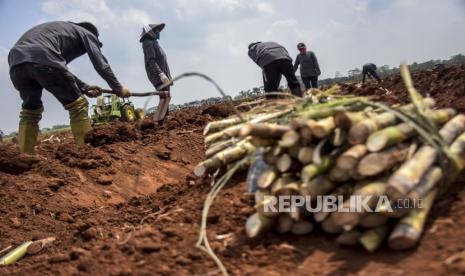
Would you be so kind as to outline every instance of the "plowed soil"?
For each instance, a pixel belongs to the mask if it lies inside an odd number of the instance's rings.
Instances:
[[[224,104],[214,107],[190,109],[171,113],[163,126],[155,126],[147,119],[139,132],[134,126],[123,123],[97,127],[88,137],[88,146],[75,146],[69,133],[58,135],[59,141],[42,141],[35,155],[19,154],[14,143],[0,143],[0,251],[10,245],[15,246],[27,240],[56,237],[56,241],[34,255],[28,255],[12,266],[0,267],[0,274],[33,275],[219,275],[214,262],[195,246],[198,236],[202,205],[211,183],[211,178],[195,178],[191,172],[196,163],[202,160],[204,151],[202,129],[209,120],[222,118],[231,112]],[[214,203],[208,221],[208,236],[213,248],[232,275],[274,275],[287,274],[298,275],[345,274],[376,275],[384,274],[415,275],[422,273],[426,275],[465,274],[465,190],[461,188],[465,183],[462,175],[452,190],[436,204],[421,243],[416,249],[405,252],[394,252],[385,246],[375,253],[370,254],[360,249],[338,247],[333,237],[318,230],[307,236],[300,237],[270,233],[258,240],[250,240],[245,236],[244,227],[245,220],[253,211],[251,199],[245,195],[245,184],[237,181],[224,189]],[[438,71],[415,72],[413,76],[417,89],[436,98],[440,107],[452,107],[465,113],[465,66],[456,66]],[[389,93],[369,83],[361,87],[351,84],[343,86],[344,93],[374,96],[389,103],[401,103],[409,99],[399,76],[392,76],[382,80]]]

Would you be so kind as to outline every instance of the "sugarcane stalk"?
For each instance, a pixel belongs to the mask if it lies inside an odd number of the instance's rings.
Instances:
[[[258,213],[254,213],[254,214],[250,216],[247,220],[246,225],[246,235],[250,238],[255,238],[264,233],[268,231],[271,227],[273,223],[274,219],[269,217],[263,216],[262,214]]]
[[[23,257],[27,252],[28,247],[33,243],[32,241],[28,241],[23,243],[11,251],[6,255],[1,258],[0,259],[0,266],[4,266],[13,264],[14,263]]]
[[[420,181],[418,185],[409,193],[408,198],[412,200],[414,202],[419,200],[422,198],[437,185],[443,176],[443,174],[442,170],[438,167],[433,167],[432,169],[428,171]]]
[[[241,144],[232,148],[229,148],[220,152],[216,154],[212,157],[198,164],[194,170],[195,176],[202,176],[207,172],[218,168],[222,166],[238,160],[242,158],[255,149],[251,144],[247,142],[248,143]]]
[[[337,199],[340,195],[344,198],[350,195],[352,191],[352,187],[351,184],[347,184],[336,187],[329,195]],[[316,222],[321,222],[327,218],[327,217],[332,213],[324,210],[328,210],[328,203],[324,200],[323,203],[322,210],[313,213],[313,217]]]
[[[393,125],[398,121],[397,117],[393,114],[389,112],[384,112],[382,113],[370,118],[357,123],[350,128],[348,138],[349,143],[353,145],[365,143],[366,139],[370,136],[370,134],[376,131],[387,127]],[[434,104],[434,100],[431,98],[423,98],[423,104],[428,107],[432,107]],[[402,107],[401,106],[401,110],[405,112],[410,112],[414,110],[414,104],[409,104]]]
[[[290,148],[298,144],[300,138],[298,133],[297,132],[293,130],[290,130],[288,131],[282,135],[281,139],[279,142],[279,146],[285,148]]]
[[[457,171],[453,173],[456,173],[462,170],[465,166],[465,132],[464,132],[452,143],[449,150],[453,154],[457,157],[456,160],[454,160],[456,164],[455,164]]]
[[[299,152],[302,147],[298,144],[290,148],[288,148],[288,152],[291,157],[295,159],[299,158],[298,157]]]
[[[335,126],[334,120],[333,117],[326,117],[328,118],[321,119],[310,125],[311,131],[314,137],[319,138],[324,138],[330,135],[330,133],[334,130]]]
[[[321,224],[322,230],[326,232],[326,233],[335,234],[341,233],[343,230],[341,226],[335,222],[332,216],[328,216]]]
[[[453,141],[455,139],[461,134],[465,131],[465,115],[461,114],[458,114],[445,124],[439,131],[440,136],[441,136],[446,144],[451,144]]]
[[[277,159],[276,166],[279,172],[283,173],[289,171],[291,168],[293,164],[293,161],[290,155],[286,153],[284,154],[283,154]]]
[[[360,225],[363,227],[368,228],[372,228],[377,227],[383,225],[387,222],[388,218],[388,217],[378,213],[367,213],[360,221]]]
[[[316,199],[317,196],[326,194],[333,190],[336,186],[336,184],[328,179],[326,175],[320,175],[315,178],[311,181],[302,183],[300,187],[300,193],[305,196],[310,196],[311,199]]]
[[[348,246],[353,246],[357,245],[362,234],[359,230],[353,229],[354,230],[346,231],[343,232],[336,238],[336,242],[341,245]]]
[[[301,147],[299,150],[297,158],[300,163],[304,165],[306,165],[312,162],[313,156],[313,148],[311,147]]]
[[[366,145],[367,149],[371,152],[378,152],[390,146],[398,144],[413,136],[416,133],[414,128],[408,123],[402,123],[395,126],[388,127],[373,133],[367,138]]]
[[[276,155],[275,155],[273,151],[273,148],[272,148],[265,151],[263,157],[266,163],[272,166],[276,164],[277,160],[280,157]]]
[[[415,246],[418,242],[423,232],[426,219],[432,207],[437,194],[437,190],[431,190],[423,200],[422,204],[422,208],[419,208],[411,210],[408,215],[401,220],[396,226],[389,237],[388,242],[390,248],[397,250],[406,250],[411,248]]]
[[[206,150],[205,155],[208,158],[221,151],[234,145],[237,145],[237,143],[241,143],[234,139],[230,139],[230,140],[218,142],[218,143],[212,145]],[[244,141],[245,143],[245,140],[241,140]]]
[[[303,123],[299,128],[299,136],[303,139],[308,140],[306,141],[311,141],[313,137],[311,126],[316,123],[315,122],[314,120],[307,120],[303,122]]]
[[[387,234],[387,225],[383,225],[372,229],[370,229],[364,232],[363,233],[359,239],[359,241],[365,249],[369,252],[373,252],[377,249],[378,249]]]
[[[282,174],[276,181],[275,180],[271,186],[271,192],[273,195],[277,195],[278,192],[283,189],[288,184],[296,182],[292,174]]]
[[[382,151],[378,152],[370,153],[363,157],[358,164],[357,169],[358,174],[367,177],[374,176],[379,174],[383,172],[387,172],[397,164],[404,161],[407,157],[409,150],[407,146],[403,145],[399,147],[392,147]]]
[[[333,163],[333,161],[329,158],[323,158],[321,164],[310,164],[304,167],[301,172],[301,177],[303,182],[306,183],[310,181],[316,177],[317,176],[326,173],[331,167]]]
[[[286,214],[285,214],[278,216],[277,222],[275,228],[278,233],[283,234],[288,232],[292,230],[291,229],[294,223],[293,219]]]
[[[367,153],[367,149],[365,145],[363,144],[353,146],[339,156],[336,160],[335,166],[342,169],[349,170],[355,170],[355,169],[357,165],[360,161]]]
[[[328,179],[334,182],[338,182],[337,183],[348,181],[352,176],[354,171],[352,170],[342,169],[338,167],[334,166],[329,170],[328,175]]]
[[[238,136],[241,130],[245,125],[245,123],[239,123],[241,124],[234,125],[216,133],[210,135],[205,138],[205,143],[207,146],[219,141],[227,139]],[[276,112],[268,114],[261,115],[256,117],[248,122],[253,124],[265,122],[279,117],[284,115],[292,111],[292,109],[288,109]]]
[[[273,194],[277,196],[288,195],[292,196],[293,195],[298,195],[300,192],[299,184],[300,183],[294,182],[283,185],[282,187],[275,188],[277,189],[273,190]]]
[[[272,146],[274,145],[276,141],[271,139],[258,137],[259,136],[251,136],[250,138],[249,136],[249,141],[253,146],[258,147],[267,147]]]
[[[249,123],[244,125],[240,131],[240,136],[244,137],[249,136],[254,136],[267,139],[272,138],[276,139],[281,137],[286,132],[291,130],[290,126],[267,123]]]
[[[374,115],[370,112],[362,111],[358,112],[337,112],[333,115],[334,119],[335,126],[343,130],[349,130],[351,126],[352,126]]]
[[[275,169],[271,168],[270,168],[266,170],[259,176],[259,177],[257,181],[257,186],[261,189],[265,189],[269,188],[274,181],[279,177],[278,173]]]
[[[390,199],[396,200],[398,199],[405,198],[410,191],[417,185],[423,176],[430,168],[436,159],[437,155],[437,151],[433,146],[425,145],[420,148],[414,155],[412,158],[407,161],[397,170],[392,174],[388,181],[388,187],[386,192]]]
[[[204,130],[203,134],[204,136],[210,133],[229,127],[236,125],[242,122],[241,118],[237,117],[233,118],[230,118],[218,121],[210,122],[207,125]],[[249,120],[251,116],[244,116],[244,120]]]
[[[314,227],[312,223],[308,221],[304,220],[299,221],[295,222],[294,222],[290,230],[291,233],[297,235],[304,235],[308,234],[313,231]]]
[[[342,207],[351,211],[347,212],[334,212],[331,216],[334,222],[342,227],[347,231],[358,225],[360,221],[367,212],[362,208],[358,209],[357,206],[358,201],[349,199],[344,202]],[[370,198],[367,202],[368,207],[374,208],[378,202],[378,198],[385,193],[386,189],[386,183],[382,182],[373,182],[363,185],[355,190],[353,194],[354,196],[358,196],[363,201],[368,197]]]

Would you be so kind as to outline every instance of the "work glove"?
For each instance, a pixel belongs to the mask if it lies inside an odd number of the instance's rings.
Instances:
[[[97,97],[101,95],[103,91],[101,87],[97,86],[88,86],[83,93],[87,96],[93,98]]]
[[[170,79],[165,75],[167,74],[161,73],[160,72],[159,77],[162,82],[162,85],[170,84],[171,83]]]
[[[125,87],[123,87],[119,93],[119,95],[118,96],[122,98],[127,98],[131,96],[132,95],[129,89]]]

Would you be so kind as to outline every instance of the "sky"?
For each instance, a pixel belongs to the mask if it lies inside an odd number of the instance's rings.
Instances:
[[[7,133],[16,130],[21,103],[18,93],[11,84],[7,59],[9,50],[23,33],[33,26],[44,22],[57,20],[93,22],[99,29],[103,46],[102,51],[120,82],[134,92],[142,92],[154,90],[146,75],[141,46],[138,40],[143,24],[165,22],[166,26],[161,35],[160,43],[167,54],[170,67],[173,76],[189,71],[197,71],[209,75],[232,97],[240,91],[262,85],[261,69],[247,57],[247,45],[254,41],[275,41],[285,46],[293,58],[297,53],[297,42],[305,42],[318,58],[322,73],[321,78],[333,77],[337,71],[346,74],[348,70],[358,67],[367,62],[373,62],[380,65],[398,66],[400,62],[426,61],[432,59],[444,59],[459,53],[465,53],[465,36],[463,30],[465,23],[465,1],[461,0],[283,0],[67,0],[0,0],[0,111],[0,129]],[[172,88],[172,102],[178,104],[219,95],[211,85],[200,79],[189,78],[180,80]],[[56,99],[45,90],[42,97],[45,110],[40,126],[45,127],[69,122],[67,113]],[[69,70],[87,83],[109,87],[94,70],[87,56],[83,55],[69,64]],[[134,99],[136,106],[143,106],[144,99]],[[150,105],[156,105],[158,100],[153,100]]]

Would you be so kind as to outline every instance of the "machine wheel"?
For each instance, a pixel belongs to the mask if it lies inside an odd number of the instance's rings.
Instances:
[[[134,121],[135,116],[134,111],[131,107],[130,105],[124,105],[121,109],[121,121],[127,122],[131,122]]]
[[[144,110],[142,108],[139,108],[135,109],[135,117],[136,121],[142,121],[145,116]]]

